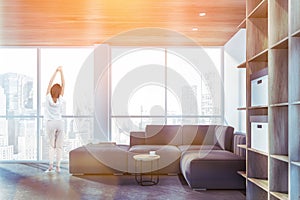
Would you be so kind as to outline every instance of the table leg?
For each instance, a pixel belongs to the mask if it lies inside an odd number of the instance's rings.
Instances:
[[[150,171],[150,176],[150,180],[145,180],[145,176],[143,180],[143,175],[145,175],[146,177],[147,173],[143,174],[143,161],[140,160],[140,161],[135,160],[135,179],[138,184],[142,186],[150,186],[158,184],[159,180],[159,175],[157,171],[158,171],[159,167],[159,162],[157,158],[156,163],[156,169],[154,169],[153,162],[155,162],[155,160],[150,161],[150,166],[151,164]],[[140,166],[140,169],[137,168],[139,168],[138,165]],[[153,174],[156,173],[155,175]],[[138,163],[139,162],[141,163]]]

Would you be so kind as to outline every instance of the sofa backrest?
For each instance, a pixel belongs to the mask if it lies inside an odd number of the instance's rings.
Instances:
[[[218,125],[216,126],[215,127],[215,132],[214,143],[218,145],[223,149],[225,150],[232,151],[232,146],[233,136],[234,128],[230,126],[226,126]]]
[[[214,132],[215,126],[207,125],[183,125],[182,128],[182,144],[185,145],[213,145],[214,143]]]
[[[232,146],[233,134],[234,128],[230,126],[214,125],[159,125],[147,125],[144,132],[139,131],[131,132],[130,135],[130,146],[139,145],[187,145],[216,145],[225,150],[233,151]]]
[[[216,145],[225,150],[232,151],[232,140],[234,128],[229,126],[217,125],[183,125],[182,127],[182,131],[183,145]]]
[[[134,131],[130,132],[130,146],[139,145],[145,145],[145,131]]]
[[[145,144],[150,145],[164,145],[168,144],[171,145],[181,145],[182,142],[181,125],[147,125],[145,131]]]

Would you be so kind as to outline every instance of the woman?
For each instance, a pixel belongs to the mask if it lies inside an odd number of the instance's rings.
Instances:
[[[46,97],[45,112],[46,128],[47,134],[49,138],[49,169],[45,172],[50,172],[54,171],[53,166],[55,154],[56,154],[56,171],[60,173],[60,165],[62,156],[63,148],[63,128],[62,113],[63,99],[65,83],[62,67],[60,65],[54,73],[51,78],[47,90]],[[58,73],[60,73],[61,79],[61,85],[57,83],[52,85],[55,78]]]

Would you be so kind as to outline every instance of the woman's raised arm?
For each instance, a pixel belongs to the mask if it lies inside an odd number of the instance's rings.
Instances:
[[[62,88],[61,93],[62,97],[64,95],[65,81],[63,71],[61,66],[57,69],[59,69],[61,76],[61,86]]]
[[[53,74],[49,82],[46,95],[48,95],[49,94],[54,80],[58,71],[59,71],[58,68],[57,68],[55,72]]]

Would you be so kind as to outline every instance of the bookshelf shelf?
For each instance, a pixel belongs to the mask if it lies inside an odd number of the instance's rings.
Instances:
[[[244,62],[240,64],[236,67],[239,68],[246,68],[246,62]]]
[[[240,144],[236,146],[240,148],[246,149],[248,147],[245,145]]]
[[[269,48],[274,49],[288,49],[288,37],[286,37],[280,41],[276,43],[272,46]]]
[[[300,101],[296,101],[291,104],[295,105],[300,105]]]
[[[266,105],[264,106],[253,106],[248,108],[249,110],[262,109],[268,109],[268,106]]]
[[[248,150],[256,153],[259,154],[266,156],[268,156],[268,153],[255,149],[252,148],[248,148]]]
[[[271,104],[270,107],[278,107],[287,106],[290,104],[286,102],[287,103],[281,103]]]
[[[271,157],[278,160],[285,162],[287,162],[288,164],[289,160],[289,157],[285,155],[270,155],[270,157]]]
[[[292,37],[300,37],[300,30],[298,30],[292,34]]]
[[[259,62],[257,61],[267,62],[268,58],[268,49],[264,49],[264,50],[250,58],[248,61],[249,62]]]
[[[291,163],[296,166],[300,167],[300,162],[298,162],[292,161]]]
[[[277,198],[277,199],[282,200],[288,200],[288,194],[279,192],[270,192],[270,194]]]
[[[262,0],[264,1],[261,1],[259,5],[255,8],[253,10],[249,15],[248,18],[266,18],[268,14],[268,1],[266,0]]]
[[[242,177],[247,178],[246,171],[238,171],[237,173],[242,176]]]
[[[246,28],[246,19],[245,19],[238,25],[238,29],[245,28]]]
[[[249,182],[250,181],[261,188],[262,189],[268,192],[268,180],[253,178],[248,178]]]

